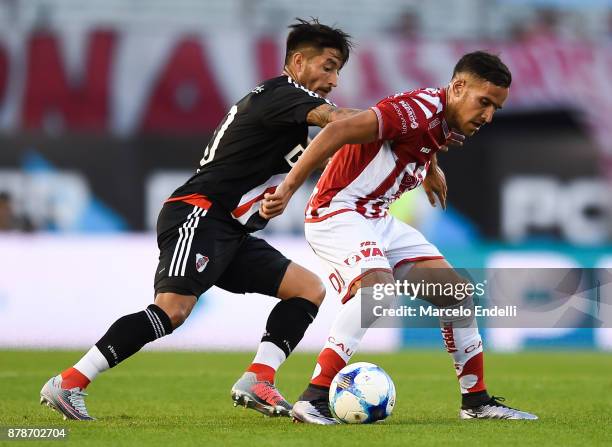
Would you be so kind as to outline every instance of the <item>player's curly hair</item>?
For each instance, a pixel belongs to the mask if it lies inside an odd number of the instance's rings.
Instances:
[[[509,69],[501,60],[498,56],[484,51],[476,51],[464,55],[458,62],[455,67],[453,73],[453,77],[459,73],[471,73],[499,87],[509,87],[512,81],[512,77]]]
[[[297,51],[306,47],[312,47],[321,51],[325,48],[331,48],[336,49],[341,53],[343,66],[348,60],[351,48],[353,47],[351,36],[340,29],[321,24],[317,18],[313,18],[309,21],[296,17],[297,23],[289,25],[290,32],[287,38],[286,49],[285,64],[289,63],[291,56]]]

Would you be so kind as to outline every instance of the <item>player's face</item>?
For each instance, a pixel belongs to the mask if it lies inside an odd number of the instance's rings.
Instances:
[[[508,97],[509,89],[505,87],[496,86],[490,82],[470,76],[461,79],[458,85],[451,82],[450,95],[454,96],[454,110],[452,126],[468,137],[475,134],[482,126],[491,122],[495,111],[501,108]]]
[[[340,53],[337,49],[326,48],[320,53],[314,53],[308,57],[307,54],[299,68],[298,75],[298,82],[307,88],[323,97],[327,97],[331,90],[337,86],[339,76],[339,72],[342,65]]]

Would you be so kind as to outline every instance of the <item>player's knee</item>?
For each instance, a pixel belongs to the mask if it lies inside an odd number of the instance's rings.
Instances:
[[[473,295],[473,288],[470,281],[457,274],[453,278],[449,279],[447,283],[451,284],[454,292],[452,295],[443,295],[436,297],[439,301],[438,307],[447,307],[455,305],[460,302],[469,300]]]
[[[186,296],[170,293],[162,293],[157,295],[155,302],[168,316],[172,324],[173,330],[182,325],[189,315],[197,300],[192,296]]]
[[[303,291],[300,296],[310,301],[315,305],[320,306],[325,298],[326,292],[325,287],[319,278],[315,275],[311,274],[308,279],[304,283],[304,287]]]

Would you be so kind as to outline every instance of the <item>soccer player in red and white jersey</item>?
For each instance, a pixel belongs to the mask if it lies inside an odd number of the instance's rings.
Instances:
[[[455,285],[466,282],[449,264],[434,245],[428,242],[420,232],[388,214],[388,206],[404,192],[425,183],[431,200],[434,191],[444,208],[446,199],[446,184],[443,173],[436,163],[436,153],[454,144],[461,145],[465,137],[475,134],[483,125],[490,123],[496,110],[501,108],[508,96],[511,79],[510,71],[497,56],[479,51],[464,55],[456,65],[449,85],[444,88],[424,88],[388,97],[373,107],[351,117],[331,123],[320,132],[275,192],[266,196],[260,212],[266,219],[281,214],[294,192],[323,160],[332,156],[307,205],[305,231],[307,240],[316,253],[329,267],[332,284],[340,294],[343,304],[318,359],[310,384],[293,408],[293,416],[304,423],[335,424],[327,404],[328,389],[336,373],[347,364],[373,320],[362,327],[361,302],[372,295],[373,285],[392,284],[395,280],[420,281]],[[485,386],[482,342],[475,319],[458,315],[441,317],[440,322],[444,343],[453,360],[462,395],[460,417],[464,419],[538,419],[535,415],[508,407],[488,394]],[[437,306],[445,308],[473,307],[472,297],[464,298],[432,295],[420,297]]]

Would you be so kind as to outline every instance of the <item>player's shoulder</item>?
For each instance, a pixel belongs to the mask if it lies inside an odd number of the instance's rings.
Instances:
[[[331,105],[335,105],[332,102],[303,86],[292,78],[286,75],[284,75],[270,79],[261,85],[262,90],[267,90],[268,94],[276,98],[282,99],[283,98],[308,98],[314,101],[318,101],[322,104],[326,103]]]
[[[392,107],[399,114],[407,116],[411,128],[416,129],[428,125],[430,121],[435,120],[437,114],[443,111],[445,103],[444,94],[444,90],[439,88],[422,88],[395,94],[387,97],[377,103],[376,107]]]

